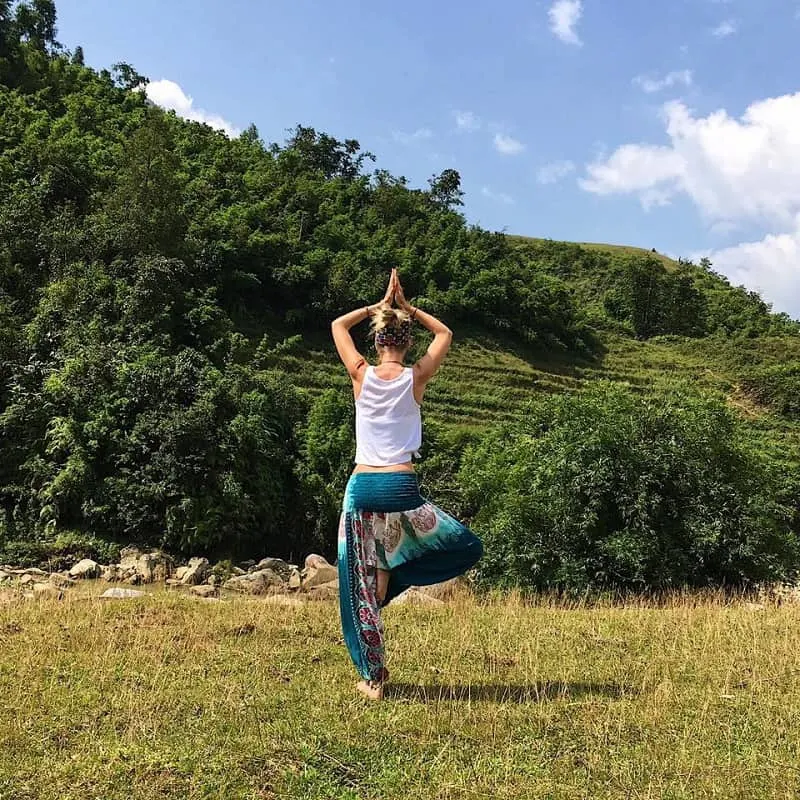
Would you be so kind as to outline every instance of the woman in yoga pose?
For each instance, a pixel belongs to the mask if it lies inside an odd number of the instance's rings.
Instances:
[[[409,305],[394,269],[383,301],[342,315],[331,324],[336,349],[351,378],[356,404],[356,466],[346,488],[339,530],[338,551],[341,617],[345,642],[362,679],[357,689],[372,699],[381,699],[388,674],[384,662],[384,635],[380,609],[409,586],[435,584],[463,574],[482,557],[482,544],[468,528],[420,496],[412,461],[422,444],[421,404],[428,382],[432,379],[449,350],[453,332],[437,318]],[[370,366],[354,344],[349,329],[370,318],[379,362]],[[435,335],[424,356],[411,367],[404,364],[412,342],[411,328],[416,321]]]

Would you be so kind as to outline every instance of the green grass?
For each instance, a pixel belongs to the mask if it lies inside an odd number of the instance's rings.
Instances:
[[[394,686],[384,704],[372,704],[353,693],[355,675],[342,644],[334,603],[302,603],[293,607],[246,599],[208,603],[161,591],[141,600],[105,603],[74,592],[63,601],[30,601],[0,606],[0,796],[5,800],[127,800],[219,798],[403,798],[449,800],[475,798],[789,798],[800,793],[800,681],[800,609],[685,597],[663,606],[563,607],[545,602],[526,607],[512,598],[484,605],[468,598],[438,608],[390,607],[385,613]]]

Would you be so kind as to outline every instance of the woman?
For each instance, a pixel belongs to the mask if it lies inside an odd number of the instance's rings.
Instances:
[[[392,272],[384,301],[341,316],[331,324],[337,351],[351,378],[356,404],[356,465],[346,489],[339,530],[338,555],[341,618],[346,645],[362,679],[357,688],[371,699],[381,699],[388,673],[384,665],[384,640],[380,609],[409,586],[437,583],[464,573],[482,556],[482,545],[470,530],[420,496],[412,461],[422,444],[420,407],[427,384],[438,370],[450,347],[453,332],[435,317],[411,306],[405,298],[396,270]],[[371,318],[379,364],[373,368],[359,353],[350,334],[351,327]],[[435,335],[426,353],[412,368],[404,365],[411,342],[411,326],[416,320]]]

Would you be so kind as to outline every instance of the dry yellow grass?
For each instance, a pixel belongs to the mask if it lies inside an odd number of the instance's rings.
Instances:
[[[0,606],[0,797],[4,800],[72,800],[132,798],[482,798],[794,798],[800,793],[800,608],[685,597],[659,607],[644,604],[568,608],[544,601],[527,606],[512,597],[484,603],[465,598],[444,607],[399,607],[386,610],[394,686],[384,704],[371,704],[354,693],[355,676],[340,639],[335,603],[278,604],[246,599],[211,603],[158,591],[144,599],[104,602],[77,592],[60,601],[28,601]]]

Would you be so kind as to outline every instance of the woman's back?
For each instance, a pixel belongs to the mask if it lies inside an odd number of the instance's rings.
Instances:
[[[404,368],[395,378],[381,378],[371,365],[365,369],[364,376],[356,402],[356,463],[371,466],[389,466],[408,463],[417,454],[422,442],[422,431],[420,407],[414,396],[414,373],[411,367]]]

